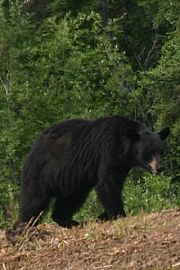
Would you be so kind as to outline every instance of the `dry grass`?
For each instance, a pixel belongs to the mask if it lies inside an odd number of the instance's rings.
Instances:
[[[96,223],[89,224],[83,228],[74,228],[70,230],[61,228],[54,224],[42,224],[35,228],[27,227],[25,233],[18,238],[14,246],[6,240],[4,231],[0,231],[0,269],[5,270],[32,270],[36,269],[41,270],[45,269],[58,270],[88,270],[133,269],[138,270],[142,269],[165,270],[172,269],[176,270],[180,269],[180,210],[168,210],[158,213],[135,217],[131,217],[113,222],[108,222],[100,224]]]

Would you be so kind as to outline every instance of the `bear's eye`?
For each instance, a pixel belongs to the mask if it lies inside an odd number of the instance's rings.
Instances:
[[[162,150],[163,149],[159,150],[155,152],[152,153],[152,156],[160,156],[158,155],[163,156],[164,155],[164,151]]]
[[[161,149],[159,153],[162,157],[164,155],[164,151],[162,150]]]

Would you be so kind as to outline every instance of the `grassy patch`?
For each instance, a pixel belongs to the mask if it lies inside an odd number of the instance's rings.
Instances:
[[[179,183],[171,184],[171,178],[166,176],[155,176],[148,174],[143,174],[143,176],[136,177],[135,181],[132,176],[129,177],[124,187],[123,196],[124,197],[126,213],[129,215],[136,215],[142,213],[155,212],[164,209],[175,207],[180,207],[180,187]],[[96,219],[99,214],[103,211],[101,206],[97,199],[95,192],[93,190],[90,194],[86,202],[81,210],[76,214],[75,219],[83,221],[92,220]]]

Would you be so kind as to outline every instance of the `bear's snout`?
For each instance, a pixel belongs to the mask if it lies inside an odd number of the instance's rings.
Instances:
[[[150,161],[148,165],[150,169],[153,174],[159,174],[163,172],[164,170],[164,165],[163,165],[159,156],[154,156],[151,161]]]

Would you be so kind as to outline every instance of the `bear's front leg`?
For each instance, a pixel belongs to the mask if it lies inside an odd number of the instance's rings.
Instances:
[[[121,196],[123,186],[124,178],[125,180],[124,174],[120,173],[116,170],[110,169],[112,170],[106,171],[102,171],[104,172],[100,174],[100,177],[99,182],[96,188],[96,190],[98,197],[104,208],[105,212],[100,215],[99,218],[101,220],[111,220],[115,219],[119,217],[125,217],[126,215],[124,209],[124,205]]]

